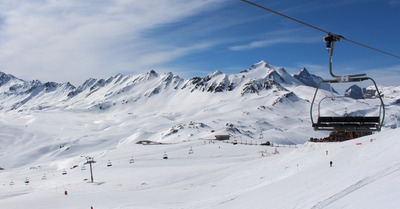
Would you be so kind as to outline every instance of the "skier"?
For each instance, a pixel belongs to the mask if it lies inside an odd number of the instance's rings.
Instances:
[[[334,162],[330,161],[330,167],[332,167],[333,163]]]

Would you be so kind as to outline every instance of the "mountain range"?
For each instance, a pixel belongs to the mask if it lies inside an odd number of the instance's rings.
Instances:
[[[284,87],[288,85],[293,86],[306,85],[304,86],[316,87],[318,83],[322,78],[311,74],[304,68],[297,74],[292,76],[286,72],[284,68],[271,66],[267,62],[262,61],[237,74],[231,75],[224,74],[218,70],[202,78],[198,77],[194,77],[190,79],[184,79],[170,72],[169,73],[159,74],[152,70],[144,74],[134,75],[125,75],[119,74],[106,79],[95,79],[91,78],[87,80],[80,86],[76,87],[69,83],[42,82],[37,80],[29,81],[25,81],[12,75],[0,72],[0,96],[1,100],[0,105],[1,110],[6,111],[15,110],[19,111],[38,110],[49,108],[54,109],[79,109],[86,108],[91,109],[95,108],[102,109],[107,109],[116,105],[121,105],[140,100],[144,100],[158,94],[169,94],[172,98],[172,94],[189,94],[192,92],[205,92],[211,97],[218,96],[218,93],[227,92],[236,92],[243,96],[247,94],[256,94],[264,90],[274,89],[282,93],[282,95],[290,95],[295,98],[294,94]],[[330,86],[327,84],[320,88],[329,90]]]
[[[298,74],[290,75],[283,67],[276,67],[262,61],[237,74],[227,75],[218,70],[203,77],[184,79],[170,72],[161,74],[152,70],[146,73],[135,75],[126,75],[118,74],[107,79],[88,79],[78,88],[68,83],[42,82],[37,80],[25,81],[9,74],[0,73],[0,110],[1,114],[37,117],[44,117],[43,114],[68,115],[59,126],[63,126],[63,123],[69,124],[77,130],[81,130],[76,121],[82,114],[89,118],[99,115],[106,118],[115,117],[102,122],[108,131],[114,134],[119,132],[119,127],[123,124],[130,127],[130,131],[118,136],[132,141],[147,140],[162,142],[176,142],[204,138],[212,138],[217,134],[227,134],[237,139],[267,141],[288,144],[304,143],[311,137],[324,137],[326,133],[314,132],[310,124],[310,102],[315,92],[315,88],[322,78],[311,74],[304,67]],[[344,98],[340,101],[328,101],[320,104],[325,109],[319,110],[311,110],[311,114],[326,114],[341,115],[345,114],[362,115],[379,115],[379,103],[359,100],[355,106],[354,100]],[[382,90],[385,95],[387,107],[385,127],[396,128],[400,123],[398,112],[399,87],[386,87]],[[320,88],[320,98],[337,93],[329,84],[324,83]],[[361,96],[355,93],[357,88],[353,86],[347,92],[353,89],[351,96],[355,98]],[[60,137],[58,133],[49,133],[48,137]],[[42,128],[51,125],[44,120],[41,124]],[[87,137],[77,132],[78,139]],[[23,121],[27,127],[31,122]],[[104,135],[104,130],[99,129]]]

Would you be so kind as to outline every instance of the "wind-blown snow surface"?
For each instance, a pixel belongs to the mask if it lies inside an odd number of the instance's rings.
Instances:
[[[210,143],[200,140],[167,145],[140,145],[123,141],[112,149],[107,149],[102,152],[88,153],[98,161],[93,166],[95,183],[91,183],[83,179],[90,179],[89,168],[81,170],[84,159],[70,154],[76,151],[72,147],[68,150],[62,148],[49,155],[33,161],[29,166],[18,167],[0,172],[0,179],[2,183],[0,193],[1,207],[13,209],[24,208],[91,208],[125,209],[132,208],[284,208],[395,208],[400,204],[399,195],[400,178],[399,129],[393,129],[374,135],[340,143],[306,143],[295,148],[277,148],[280,154],[272,154],[275,148],[269,147],[242,145],[234,145],[220,142]],[[39,144],[31,144],[32,149],[40,149]],[[161,159],[165,151],[168,155],[168,160]],[[26,186],[24,182],[27,176],[31,182]],[[63,168],[67,171],[67,175],[62,175]],[[112,167],[107,167],[108,161],[112,162]],[[333,167],[329,167],[329,161],[333,161]],[[136,161],[130,164],[131,156]],[[46,175],[47,180],[42,180],[42,175]],[[187,154],[192,147],[193,154]],[[8,185],[11,180],[15,185]],[[79,166],[71,169],[75,165]]]
[[[118,75],[105,80],[90,79],[77,88],[69,84],[45,83],[38,81],[27,82],[2,73],[0,81],[0,167],[6,170],[0,170],[0,208],[108,208],[112,209],[143,208],[373,208],[392,208],[399,205],[398,197],[399,175],[399,162],[397,138],[400,122],[400,87],[382,87],[386,108],[386,120],[382,133],[344,143],[322,144],[304,143],[311,137],[323,137],[328,133],[312,131],[309,116],[310,101],[316,89],[311,86],[319,79],[303,71],[298,75],[301,80],[286,73],[284,69],[271,66],[261,61],[242,73],[227,76],[218,70],[203,78],[182,79],[170,73],[160,75],[153,71],[145,74],[133,76]],[[340,102],[327,100],[322,113],[335,115],[348,114],[374,115],[378,112],[379,102],[344,98]],[[208,143],[216,134],[232,134],[232,139],[254,143],[269,141],[284,144],[291,144],[293,148],[278,148],[280,154],[271,154],[275,148],[258,146],[228,144],[220,142]],[[94,157],[94,183],[89,183],[89,167],[81,171],[85,156]],[[146,145],[135,144],[143,139],[165,144],[157,145]],[[321,89],[319,99],[332,93]],[[162,159],[165,151],[169,157],[168,161]],[[26,178],[30,179],[29,185],[23,184]],[[187,154],[192,146],[194,154]],[[133,156],[135,163],[128,163]],[[114,166],[107,167],[109,160]],[[69,174],[62,175],[64,168]],[[311,77],[314,82],[305,82]],[[332,159],[333,167],[328,166]]]

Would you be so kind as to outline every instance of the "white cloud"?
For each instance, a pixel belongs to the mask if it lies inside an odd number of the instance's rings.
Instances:
[[[396,6],[400,5],[400,0],[391,0],[387,3],[389,3],[389,5],[393,7]]]
[[[383,68],[370,69],[366,71],[367,75],[368,76],[374,79],[378,85],[383,86],[399,86],[400,80],[399,82],[400,74],[400,65],[392,65],[394,66],[382,67]]]
[[[179,46],[168,43],[161,43],[156,39],[146,36],[147,32],[163,25],[176,22],[207,9],[218,6],[224,1],[210,0],[194,0],[190,1],[180,0],[148,0],[144,1],[112,0],[85,1],[77,0],[50,0],[46,1],[20,0],[6,0],[0,2],[0,13],[1,17],[0,28],[0,69],[23,78],[49,80],[60,82],[72,81],[76,85],[80,85],[83,80],[89,77],[100,77],[109,76],[122,71],[143,71],[155,64],[168,61],[180,56],[212,46],[210,43],[198,43],[191,46]]]
[[[235,51],[248,50],[252,49],[257,48],[267,47],[279,44],[294,43],[315,43],[316,39],[312,37],[313,38],[305,37],[307,38],[291,37],[288,36],[284,37],[276,37],[265,40],[255,41],[246,44],[234,46],[230,47],[230,49]]]

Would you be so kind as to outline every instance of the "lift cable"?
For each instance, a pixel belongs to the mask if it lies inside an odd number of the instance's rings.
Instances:
[[[240,0],[244,2],[260,8],[262,9],[278,15],[286,18],[299,23],[307,26],[317,30],[325,33],[328,34],[328,38],[329,36],[333,36],[338,40],[333,40],[335,41],[339,40],[340,41],[342,39],[358,45],[364,47],[368,48],[375,51],[380,52],[387,55],[400,59],[400,56],[389,53],[360,43],[350,40],[344,37],[339,35],[333,34],[327,31],[322,29],[306,23],[293,18],[283,14],[267,8],[249,1],[245,0]]]

